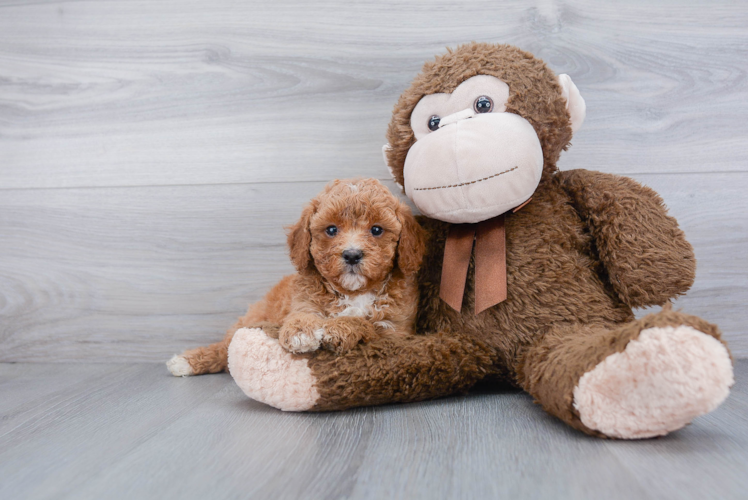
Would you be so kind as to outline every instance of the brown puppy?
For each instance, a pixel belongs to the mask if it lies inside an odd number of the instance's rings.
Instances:
[[[283,347],[293,353],[309,352],[322,348],[343,353],[360,342],[384,335],[406,335],[413,334],[417,303],[417,287],[416,276],[425,249],[424,234],[408,207],[394,196],[376,179],[355,179],[332,182],[304,208],[300,220],[289,230],[288,241],[291,259],[299,273],[284,278],[260,301],[250,306],[248,312],[231,327],[221,342],[175,355],[166,365],[174,376],[196,375],[224,371],[227,367],[227,349],[235,332],[240,328],[261,325],[276,336]]]

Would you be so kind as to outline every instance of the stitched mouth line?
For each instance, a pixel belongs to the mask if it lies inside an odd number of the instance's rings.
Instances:
[[[459,187],[467,185],[473,184],[491,179],[501,175],[518,169],[518,165],[512,168],[483,178],[467,182],[457,184],[441,186],[436,187],[420,188],[414,188],[414,191],[429,190],[435,190],[442,189]]]

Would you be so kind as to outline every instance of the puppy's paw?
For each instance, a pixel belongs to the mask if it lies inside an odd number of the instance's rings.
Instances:
[[[366,342],[375,336],[375,330],[373,325],[369,321],[362,318],[352,317],[341,317],[332,319],[327,321],[324,328],[320,333],[321,345],[326,349],[341,354],[351,350],[361,342]]]
[[[358,335],[351,335],[350,332],[344,331],[340,331],[340,329],[333,328],[328,331],[326,329],[321,337],[321,344],[324,349],[340,354],[344,353],[354,348],[361,340]]]
[[[290,352],[297,353],[303,353],[315,351],[320,348],[320,341],[313,335],[302,332],[298,332],[281,340],[281,345]]]
[[[166,365],[171,374],[177,377],[182,377],[194,375],[194,371],[185,357],[180,355],[174,355],[170,360],[166,362]]]
[[[320,343],[323,333],[322,328],[314,322],[305,321],[300,318],[288,322],[281,327],[278,335],[278,339],[281,346],[288,351],[294,353],[303,353],[315,351],[320,348]]]

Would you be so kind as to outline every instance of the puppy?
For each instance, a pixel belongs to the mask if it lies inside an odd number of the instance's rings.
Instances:
[[[375,179],[334,180],[304,208],[300,220],[290,228],[287,238],[291,259],[298,273],[283,278],[262,300],[250,306],[246,315],[229,329],[223,341],[176,355],[166,363],[173,376],[183,376],[226,371],[228,346],[236,330],[245,327],[262,327],[287,350],[294,353],[306,353],[322,348],[341,353],[381,335],[407,335],[413,333],[417,306],[417,287],[416,276],[425,248],[425,237],[409,208],[390,193],[388,189]]]

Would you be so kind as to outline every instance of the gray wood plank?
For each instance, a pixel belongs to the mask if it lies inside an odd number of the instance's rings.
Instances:
[[[43,351],[60,360],[89,359],[125,361],[142,358],[161,359],[168,352],[180,352],[185,346],[220,337],[233,320],[245,311],[249,301],[259,298],[282,276],[294,270],[287,257],[283,225],[295,222],[303,203],[321,189],[322,183],[118,189],[57,190],[38,192],[13,190],[0,200],[0,238],[3,242],[0,284],[0,358],[4,361],[41,360]]]
[[[625,494],[621,497],[653,498],[622,465],[615,456],[583,438],[548,416],[524,393],[503,394],[499,396],[490,393],[476,397],[427,403],[411,407],[391,408],[387,415],[391,421],[377,427],[370,440],[352,496],[358,498],[411,498],[432,496],[443,498],[609,498],[606,491],[618,491]],[[595,471],[591,475],[580,471]]]
[[[60,406],[60,402],[72,392],[79,390],[80,386],[86,387],[97,383],[102,377],[123,369],[122,365],[81,363],[76,365],[69,365],[61,371],[59,365],[39,363],[20,366],[0,363],[0,410],[2,414],[0,421],[0,439],[32,421],[38,419],[52,408]]]
[[[748,426],[746,420],[748,413],[748,395],[745,390],[746,380],[744,376],[738,378],[733,394],[715,414],[704,417],[700,423],[708,421],[710,426],[693,424],[686,429],[664,439],[635,443],[612,442],[605,447],[626,467],[629,473],[636,477],[639,484],[654,498],[678,498],[684,495],[680,488],[688,488],[687,496],[694,498],[745,498],[748,491],[748,459],[738,450],[748,445]],[[696,462],[708,467],[711,473],[703,475],[693,468]],[[747,361],[743,360],[740,368],[745,369]]]
[[[415,404],[376,407],[337,413],[286,414],[247,399],[226,374],[185,379],[172,378],[162,365],[100,366],[100,378],[84,365],[54,364],[54,373],[44,364],[0,364],[0,380],[26,373],[26,401],[15,401],[22,406],[36,405],[36,417],[17,422],[11,432],[0,435],[0,494],[4,498],[183,498],[470,498],[620,498],[739,499],[748,491],[748,360],[736,364],[737,383],[728,401],[713,413],[695,420],[693,424],[664,438],[634,442],[602,440],[584,436],[545,414],[526,394],[482,389],[468,395]],[[47,385],[55,376],[71,383],[48,397]],[[4,418],[9,409],[0,384],[0,415]]]
[[[332,176],[366,175],[387,178],[379,150],[392,105],[424,61],[447,46],[470,40],[514,43],[543,57],[556,71],[571,73],[587,99],[589,118],[560,162],[561,168],[587,168],[633,175],[660,190],[693,241],[700,262],[697,284],[677,305],[722,325],[737,356],[748,356],[748,334],[740,314],[746,301],[745,218],[748,88],[744,64],[748,50],[748,11],[733,2],[501,2],[379,2],[311,4],[287,1],[186,3],[172,0],[145,5],[122,2],[0,2],[0,360],[155,360],[190,345],[212,341],[244,308],[290,268],[283,254],[281,225],[293,222],[299,206]],[[117,191],[106,186],[174,186]],[[252,201],[254,208],[232,205],[231,196]]]
[[[478,1],[465,4],[444,0],[409,2],[382,1],[309,3],[288,0],[202,3],[177,0],[139,4],[119,0],[103,2],[3,2],[0,6],[0,188],[199,184],[309,180],[319,181],[354,173],[385,178],[380,151],[392,105],[425,61],[450,46],[471,40],[514,43],[544,58],[558,72],[570,73],[587,99],[589,119],[562,160],[564,168],[591,168],[620,173],[746,171],[748,123],[748,85],[744,62],[748,57],[748,12],[740,2],[614,2]]]
[[[225,387],[228,376],[206,377],[190,387],[164,383],[162,365],[96,365],[93,370],[83,370],[78,366],[57,365],[57,370],[42,377],[22,377],[27,400],[21,405],[11,404],[5,398],[5,391],[1,386],[0,410],[5,421],[0,436],[0,498],[59,498],[74,491],[101,468],[118,461],[130,451],[151,438],[185,412],[192,411],[204,400]],[[78,380],[68,387],[50,391],[49,385],[59,385],[55,378]],[[0,372],[28,369],[25,365],[1,365]],[[90,371],[98,371],[98,376],[92,377]],[[33,372],[39,370],[32,365],[29,369]]]
[[[216,341],[250,301],[258,300],[282,275],[293,271],[286,254],[283,226],[295,222],[303,204],[323,187],[323,183],[274,183],[254,185],[8,191],[0,200],[0,235],[3,257],[0,261],[0,361],[157,361],[186,348]],[[699,260],[696,285],[676,306],[721,325],[737,357],[748,357],[748,335],[742,313],[748,297],[748,276],[744,256],[748,235],[748,200],[742,191],[748,174],[638,175],[638,179],[661,192],[694,246]]]

